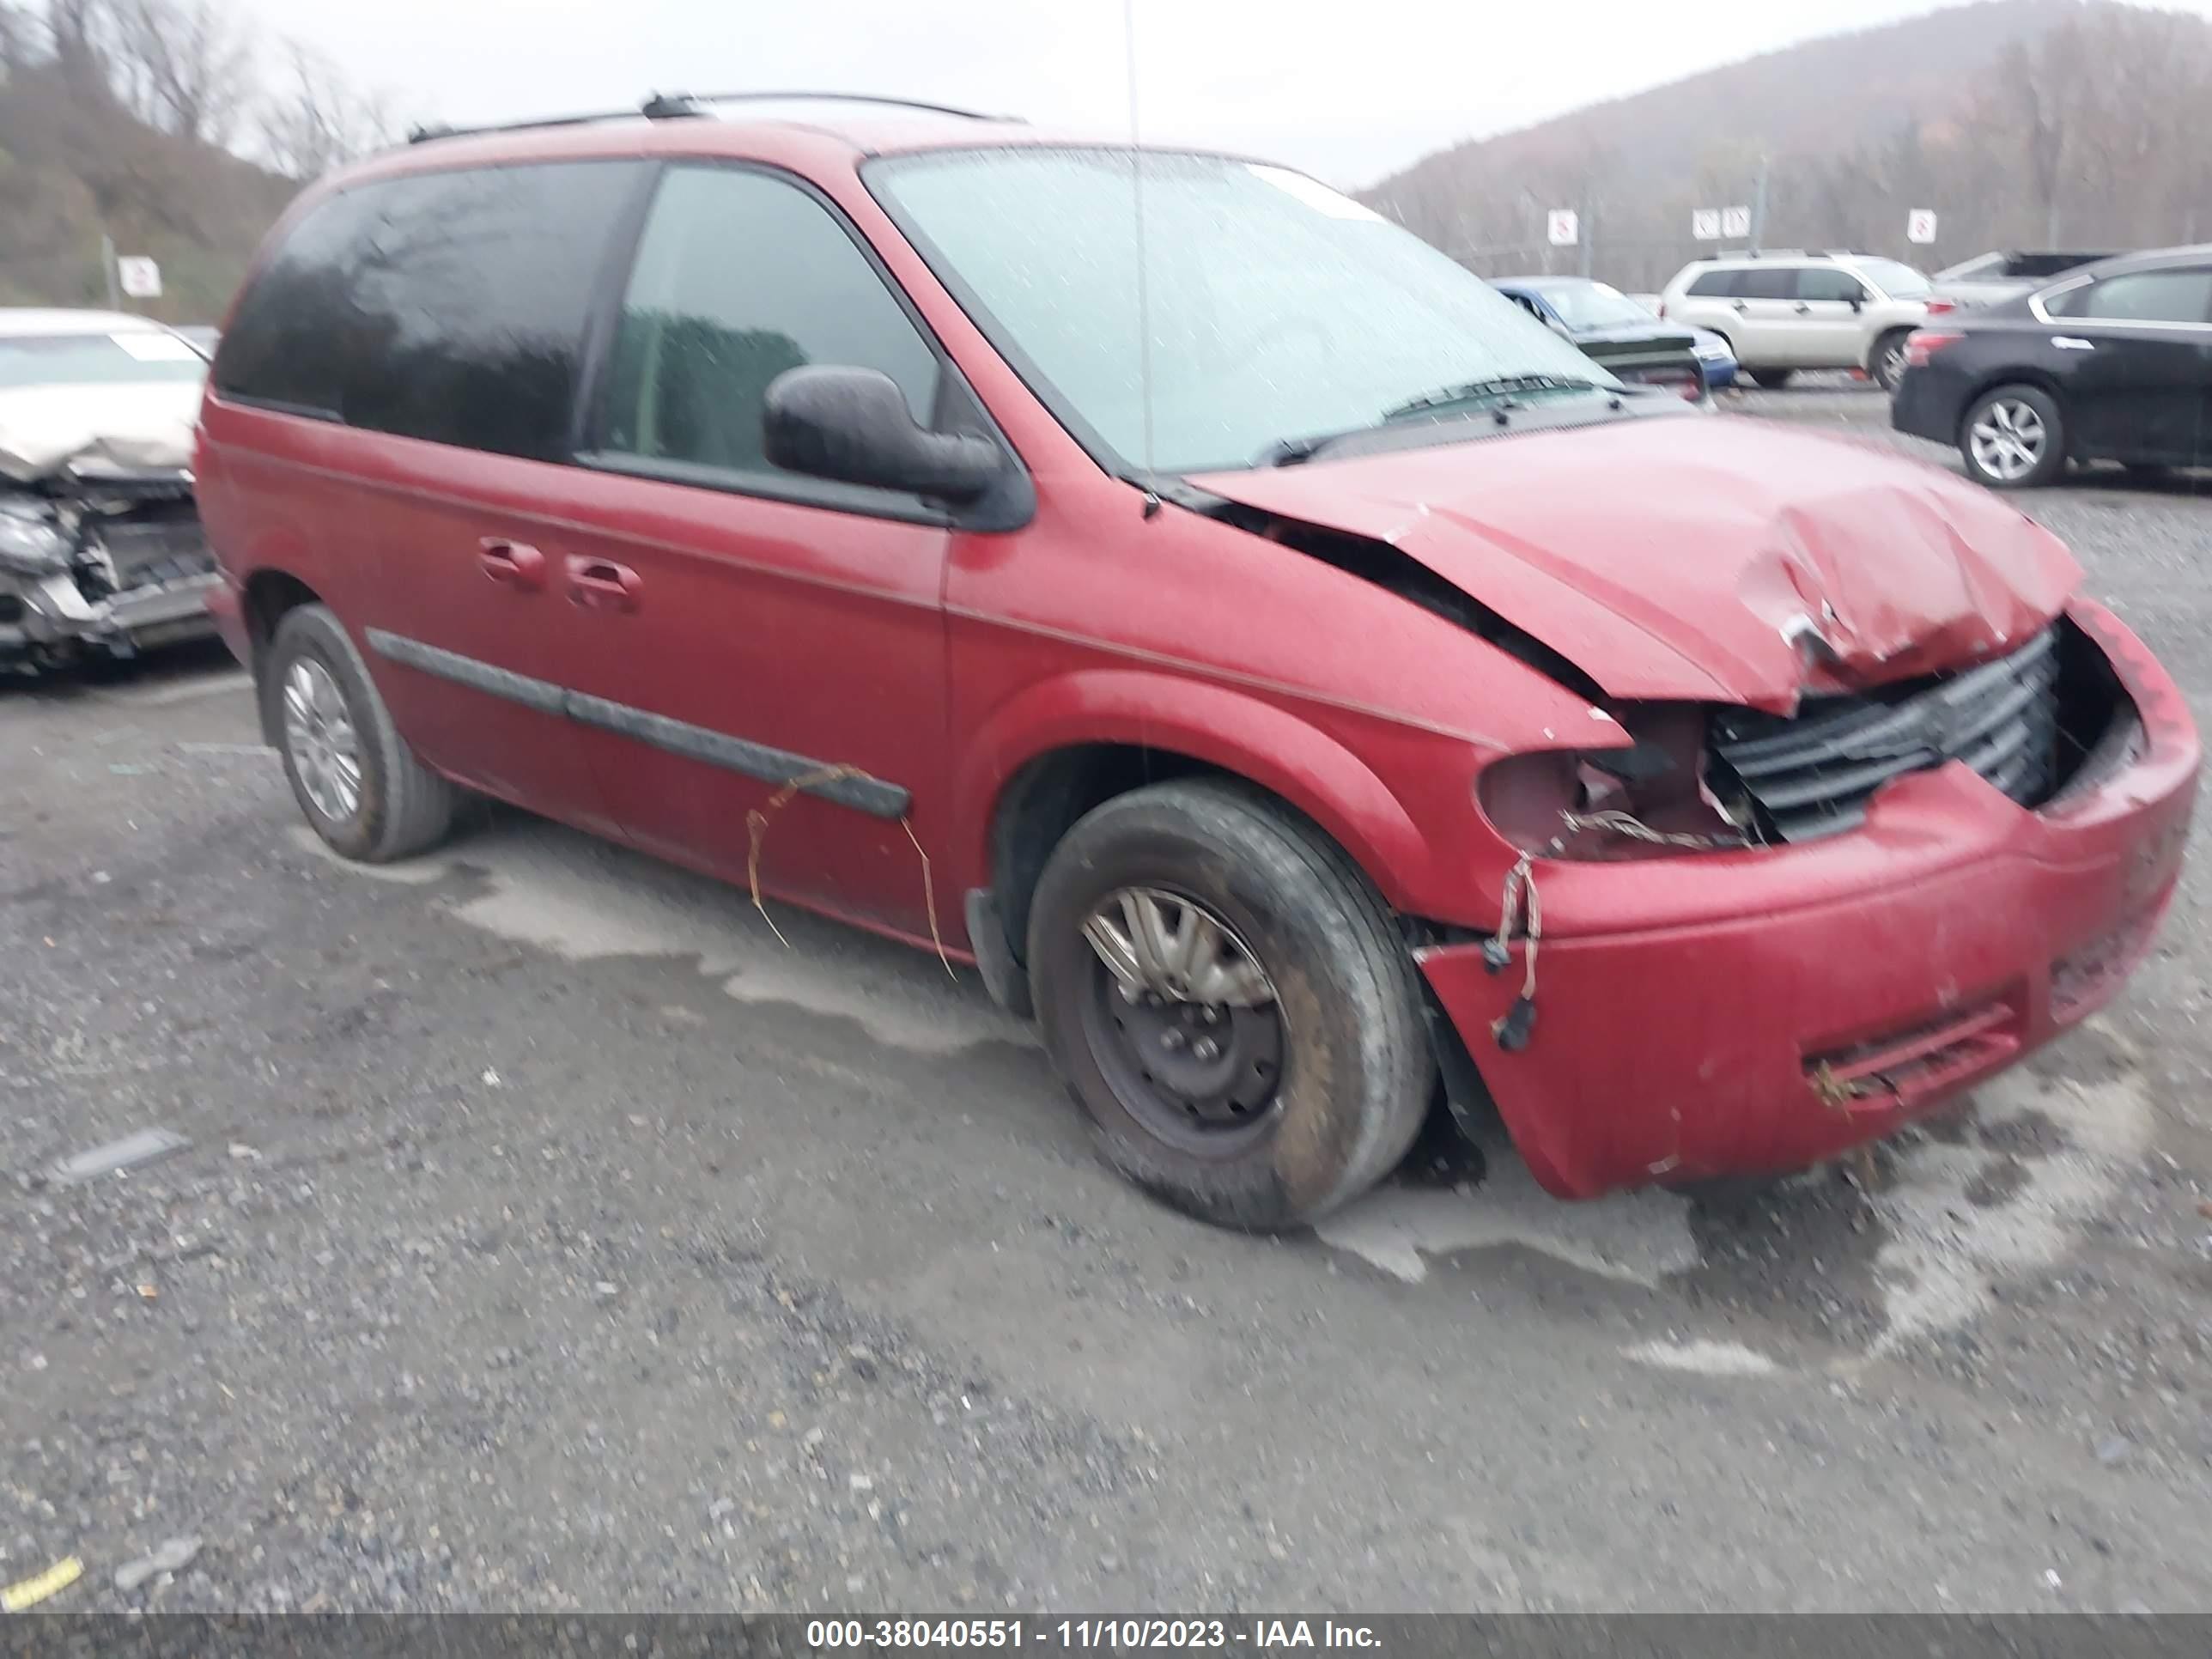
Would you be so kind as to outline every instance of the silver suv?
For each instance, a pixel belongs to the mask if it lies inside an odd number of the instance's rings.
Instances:
[[[1857,368],[1868,371],[1884,389],[1893,388],[1904,368],[1904,341],[1926,320],[1930,283],[1923,273],[1895,260],[1859,253],[1770,251],[1693,260],[1675,275],[1661,295],[1662,316],[1721,334],[1728,339],[1741,366],[1762,386],[1781,386],[1798,369]]]

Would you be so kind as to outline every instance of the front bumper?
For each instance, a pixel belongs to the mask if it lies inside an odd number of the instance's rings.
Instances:
[[[173,561],[174,568],[159,580],[143,580],[100,598],[88,598],[75,574],[66,571],[38,576],[0,575],[0,667],[27,665],[34,667],[61,664],[90,653],[121,658],[182,640],[208,637],[216,631],[207,608],[210,597],[222,584],[210,557]]]
[[[1545,921],[1533,1041],[1521,1052],[1504,1053],[1490,1035],[1522,988],[1521,950],[1507,974],[1486,974],[1479,946],[1454,945],[1420,951],[1419,966],[1465,1041],[1522,1156],[1548,1190],[1576,1198],[1638,1184],[1801,1169],[1882,1135],[2004,1068],[2110,1000],[2149,945],[2178,881],[2201,755],[2182,694],[2131,634],[2100,607],[2077,605],[2073,617],[2104,648],[2144,722],[2137,757],[2097,785],[2043,810],[2022,809],[1959,763],[1900,779],[1878,794],[1861,830],[1804,848],[1607,864],[1538,863]]]

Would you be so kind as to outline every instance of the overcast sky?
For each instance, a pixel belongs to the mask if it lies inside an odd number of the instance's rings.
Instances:
[[[1926,0],[1133,0],[1142,131],[1146,139],[1212,143],[1281,159],[1346,187],[1364,185],[1440,145],[1516,126],[1824,33],[1879,23],[1933,9]],[[813,0],[793,6],[755,0],[243,0],[269,27],[319,46],[362,82],[389,88],[410,112],[460,123],[629,106],[652,91],[780,88],[890,93],[1018,113],[1033,120],[1119,134],[1128,126],[1122,0]]]

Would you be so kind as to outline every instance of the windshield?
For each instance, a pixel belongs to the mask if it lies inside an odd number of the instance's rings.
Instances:
[[[1652,314],[1613,286],[1595,281],[1553,284],[1547,283],[1534,289],[1559,315],[1569,329],[1577,331],[1628,325],[1650,325],[1654,320]]]
[[[1285,438],[1362,427],[1446,386],[1528,374],[1616,386],[1603,370],[1452,260],[1349,198],[1293,172],[1211,156],[1144,151],[1139,175],[1127,149],[1024,148],[923,153],[872,166],[869,182],[986,332],[1076,435],[1125,463],[1174,473],[1245,466]],[[1142,199],[1143,284],[1139,280],[1137,202]],[[1140,287],[1150,329],[1139,329]],[[1142,386],[1148,357],[1150,410]]]
[[[1925,297],[1932,291],[1929,278],[1917,270],[1899,262],[1884,258],[1874,258],[1857,260],[1858,268],[1891,298],[1909,300]]]
[[[136,332],[0,337],[0,388],[46,386],[196,382],[204,378],[208,363],[185,342],[169,333],[150,331]]]

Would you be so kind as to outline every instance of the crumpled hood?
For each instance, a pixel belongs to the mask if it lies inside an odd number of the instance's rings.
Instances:
[[[0,475],[18,483],[35,483],[70,469],[83,476],[187,468],[192,464],[194,434],[203,387],[194,380],[77,386],[40,386],[0,389]]]
[[[1394,545],[1582,669],[1612,697],[1735,702],[1787,714],[1803,695],[1895,680],[1997,654],[2054,619],[2078,584],[2081,570],[2059,541],[1990,492],[1886,449],[1742,417],[1685,415],[1516,434],[1480,424],[1465,442],[1194,477],[1194,486],[1249,507]]]

